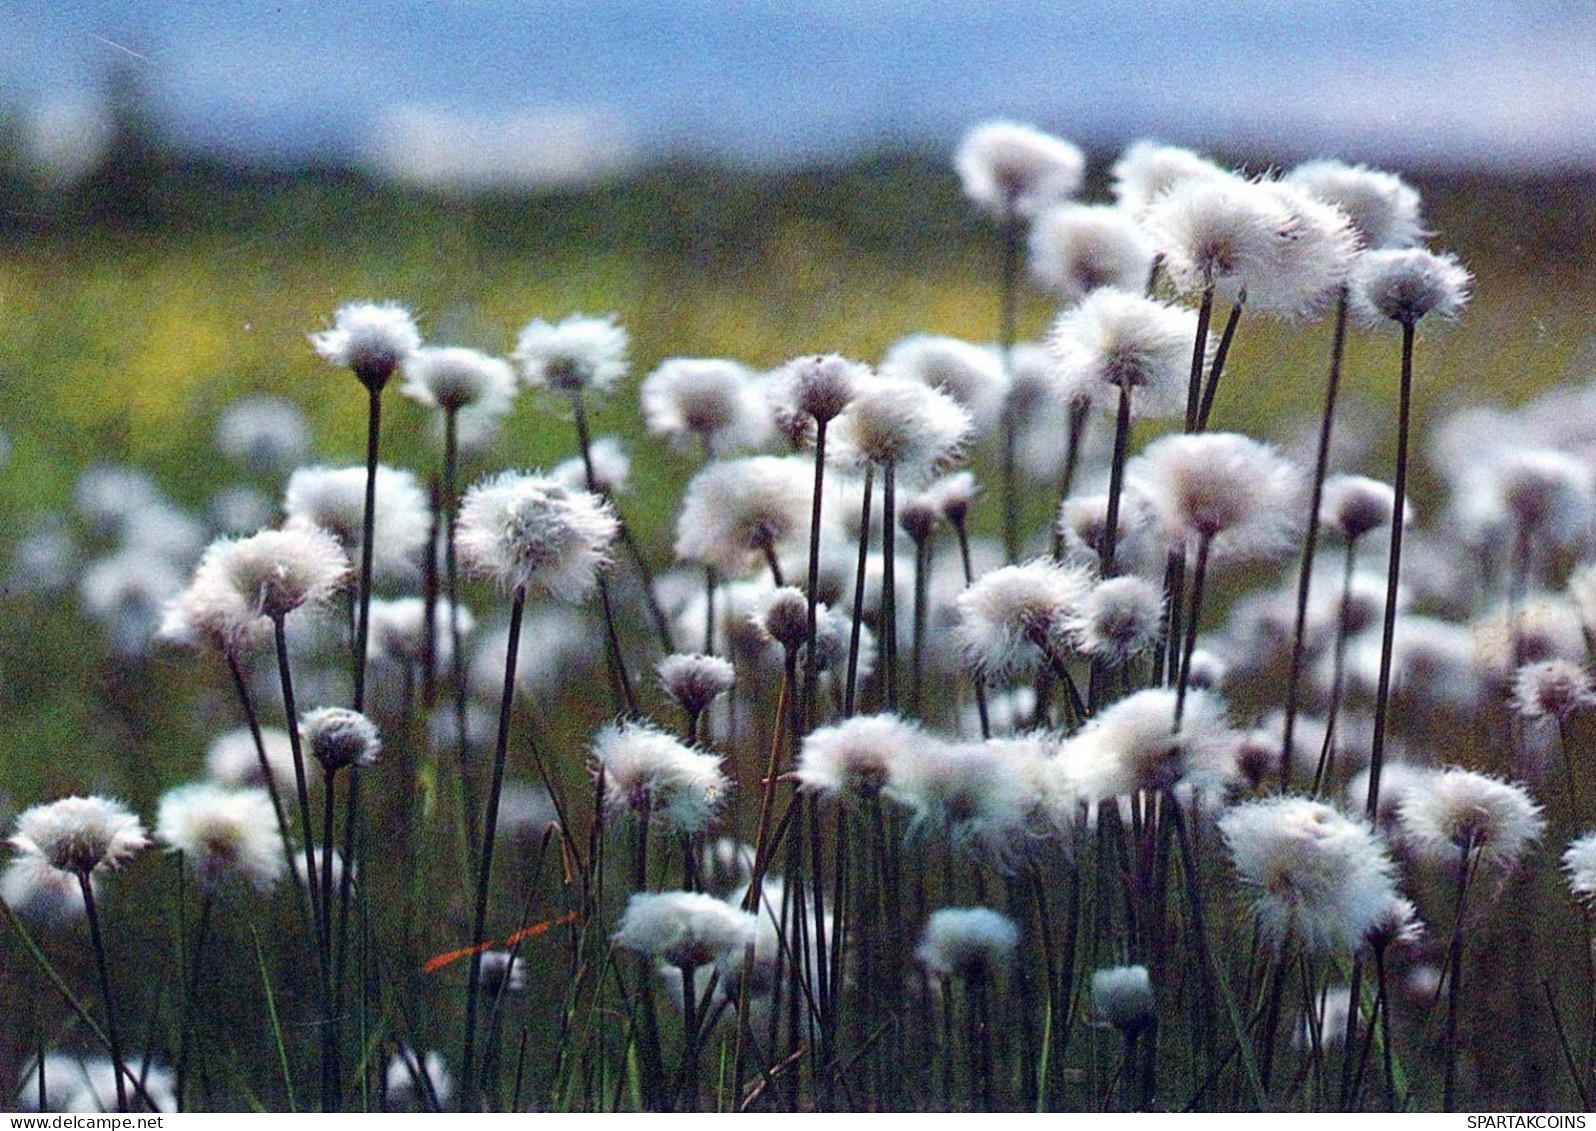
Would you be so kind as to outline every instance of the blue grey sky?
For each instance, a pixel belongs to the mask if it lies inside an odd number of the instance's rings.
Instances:
[[[1080,141],[1113,145],[1139,136],[1226,149],[1260,145],[1286,156],[1326,153],[1376,161],[1596,166],[1596,6],[1585,0],[1148,0],[1120,3],[1098,0],[504,0],[7,0],[0,8],[0,105],[24,122],[80,131],[90,93],[113,63],[138,71],[160,117],[183,143],[232,155],[349,158],[423,180],[578,177],[631,161],[677,152],[775,164],[846,152],[889,141],[948,145],[972,123],[991,116],[1018,117]]]

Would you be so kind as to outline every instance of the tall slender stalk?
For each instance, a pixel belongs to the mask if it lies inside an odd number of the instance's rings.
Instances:
[[[1014,199],[1011,194],[1005,201],[1002,219],[1002,246],[1000,270],[999,356],[1007,386],[1011,385],[1013,348],[1017,335],[1017,286],[1021,219]],[[1016,472],[1017,406],[1010,387],[1005,395],[1001,424],[1001,462],[1003,506],[1003,530],[1005,562],[1016,561],[1019,542],[1019,504]]]
[[[815,725],[815,707],[818,677],[818,651],[814,645],[817,633],[817,612],[826,438],[829,420],[816,418],[814,480],[812,497],[809,551],[806,588],[807,610],[807,639],[810,643],[805,658],[802,698],[803,707],[802,716],[805,732]]]
[[[883,470],[883,577],[880,621],[882,638],[881,647],[882,662],[885,672],[885,686],[886,708],[889,712],[898,710],[897,658],[896,527],[896,465],[888,461]]]
[[[635,692],[627,671],[618,635],[608,577],[602,571],[598,574],[597,583],[605,629],[607,663],[610,671],[616,711],[632,718],[640,717],[640,712]],[[592,443],[580,389],[570,394],[587,488],[590,493],[602,494],[597,482],[591,451]]]
[[[1205,533],[1199,536],[1197,552],[1192,581],[1190,606],[1180,661],[1174,717],[1174,724],[1177,731],[1182,721],[1189,679],[1189,668],[1200,626],[1201,606],[1204,594],[1212,536]]]
[[[1312,574],[1319,533],[1319,512],[1322,505],[1324,483],[1327,475],[1336,406],[1345,347],[1349,302],[1348,289],[1343,285],[1338,296],[1324,409],[1321,419],[1297,588],[1292,650],[1288,673],[1281,755],[1281,789],[1289,788],[1294,750],[1294,733],[1299,704],[1300,685],[1305,648],[1307,616]]]
[[[844,704],[844,716],[852,717],[855,712],[859,651],[861,635],[866,573],[869,556],[871,503],[875,464],[866,464],[863,482],[863,499],[851,627]]]
[[[1197,416],[1196,431],[1203,431],[1207,429],[1218,387],[1246,300],[1244,289],[1231,308],[1208,372]]]
[[[106,1015],[105,1028],[115,1075],[118,1111],[124,1113],[128,1111],[126,1078],[131,1076],[122,1054],[114,996],[111,983],[106,948],[89,870],[76,872],[79,882],[91,935],[102,999]]]
[[[505,772],[508,738],[516,680],[517,659],[526,597],[526,586],[516,587],[512,597],[504,681],[501,697],[493,773],[482,832],[474,910],[462,1056],[460,1101],[462,1110],[473,1110],[477,1102],[475,1050],[477,1012],[481,986],[482,949],[484,941],[496,826]]]
[[[368,419],[366,453],[366,479],[363,511],[359,584],[357,595],[355,654],[353,660],[353,710],[364,711],[374,544],[376,477],[379,456],[382,385],[368,386]]]
[[[1129,388],[1122,385],[1119,390],[1116,413],[1116,425],[1105,519],[1098,547],[1101,577],[1107,578],[1115,576],[1120,508],[1131,427],[1131,402]]]
[[[1394,648],[1394,641],[1404,524],[1401,517],[1405,514],[1409,436],[1411,419],[1414,320],[1405,318],[1401,323],[1403,337],[1400,376],[1398,434],[1390,546],[1382,635],[1382,644],[1377,687],[1366,812],[1371,822],[1377,814],[1381,772],[1383,767]]]
[[[1464,843],[1458,848],[1456,909],[1449,946],[1446,976],[1448,995],[1443,1045],[1444,1061],[1443,1086],[1443,1111],[1456,1112],[1457,1070],[1460,1043],[1459,1016],[1465,934],[1464,929],[1467,895],[1478,859],[1475,854],[1472,834],[1465,834]]]

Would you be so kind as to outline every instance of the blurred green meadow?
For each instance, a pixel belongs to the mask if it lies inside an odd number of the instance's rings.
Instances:
[[[236,169],[142,150],[73,190],[50,191],[13,176],[0,189],[0,423],[10,447],[0,480],[0,576],[11,578],[0,618],[0,819],[36,802],[71,793],[110,792],[149,815],[159,793],[196,774],[206,741],[229,711],[216,686],[209,697],[193,684],[200,660],[163,653],[133,661],[111,655],[68,584],[17,586],[11,567],[18,544],[52,514],[68,515],[76,479],[91,464],[125,464],[147,470],[176,503],[198,511],[220,480],[236,478],[211,441],[218,413],[240,395],[269,392],[295,399],[310,417],[319,461],[356,463],[364,435],[363,393],[349,375],[317,360],[306,340],[348,299],[398,300],[413,309],[428,341],[506,353],[524,322],[576,312],[616,314],[631,336],[632,376],[594,415],[595,433],[620,432],[633,459],[632,489],[621,505],[657,569],[670,564],[675,503],[695,463],[641,432],[635,386],[667,356],[726,356],[766,369],[804,352],[836,352],[873,362],[900,336],[924,331],[988,342],[997,327],[997,234],[965,202],[943,154],[889,152],[819,168],[764,172],[682,164],[652,168],[615,185],[533,196],[449,198],[393,187],[341,169]],[[1474,299],[1458,325],[1423,328],[1418,365],[1419,430],[1442,408],[1485,398],[1513,402],[1596,369],[1591,336],[1596,294],[1596,184],[1588,175],[1510,179],[1399,169],[1424,194],[1426,223],[1475,273]],[[1320,407],[1329,324],[1299,326],[1244,320],[1215,412],[1218,426],[1289,442]],[[502,437],[465,472],[466,483],[490,469],[545,467],[574,453],[572,423],[552,406],[524,393]],[[1347,401],[1381,420],[1394,403],[1395,335],[1354,334],[1344,384]],[[427,476],[438,461],[423,410],[390,393],[383,459]],[[1044,295],[1027,292],[1021,314],[1022,338],[1042,333],[1056,309]],[[128,907],[128,933],[155,940],[165,907]],[[0,1088],[26,1054],[0,1032]],[[595,719],[579,719],[561,755],[576,760]],[[1099,154],[1085,198],[1102,200],[1108,154]],[[71,526],[81,548],[94,552],[93,533]],[[1054,500],[1036,498],[1029,517],[1039,521]],[[1229,155],[1261,170],[1267,155]],[[1425,515],[1424,477],[1413,501]]]

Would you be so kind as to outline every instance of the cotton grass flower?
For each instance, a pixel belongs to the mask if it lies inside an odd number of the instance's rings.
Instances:
[[[1264,936],[1278,947],[1293,939],[1314,953],[1347,952],[1359,947],[1394,895],[1392,862],[1370,828],[1322,803],[1298,797],[1279,797],[1240,805],[1223,814],[1218,823],[1240,879],[1253,890],[1253,909]]]
[[[1061,770],[1081,799],[1093,805],[1117,797],[1129,797],[1140,791],[1159,792],[1182,786],[1201,791],[1211,799],[1219,796],[1236,772],[1234,757],[1236,737],[1229,727],[1223,700],[1209,692],[1191,691],[1186,696],[1178,728],[1175,720],[1176,692],[1174,688],[1151,688],[1135,692],[1100,710],[1078,734],[1066,740],[1059,754]]]
[[[974,427],[981,432],[997,424],[1008,392],[1008,378],[1000,355],[996,350],[948,336],[917,334],[896,341],[883,358],[879,369],[882,374],[914,380],[947,394],[970,413]]]
[[[351,369],[364,386],[374,392],[382,389],[396,370],[422,343],[410,311],[393,302],[381,304],[358,302],[343,305],[336,311],[333,328],[310,334],[311,343],[318,355],[333,365]]]
[[[289,399],[271,396],[247,396],[234,401],[218,416],[213,435],[215,445],[222,454],[254,474],[275,474],[289,470],[308,456],[312,447],[309,426],[302,409]]]
[[[195,872],[201,889],[209,894],[231,879],[261,892],[271,890],[287,869],[284,844],[270,798],[263,789],[228,789],[209,783],[196,783],[173,789],[162,796],[157,813],[155,837],[182,854]]]
[[[628,335],[612,316],[597,318],[574,313],[556,324],[535,318],[520,331],[511,359],[519,369],[521,380],[531,388],[546,388],[573,395],[589,390],[601,393],[608,391],[626,374]]]
[[[507,591],[542,589],[559,600],[578,601],[596,586],[598,571],[608,563],[608,550],[620,527],[608,502],[588,492],[574,490],[537,475],[506,471],[474,485],[462,498],[456,538],[462,562],[473,572],[496,580]]]
[[[1565,659],[1553,659],[1523,665],[1514,677],[1512,703],[1515,710],[1526,718],[1552,718],[1563,722],[1580,711],[1596,705],[1596,685],[1581,665]]]
[[[375,479],[375,507],[373,525],[372,567],[375,578],[398,583],[413,580],[418,572],[421,554],[430,534],[432,518],[427,496],[412,472],[378,464]],[[290,477],[284,493],[284,508],[290,529],[320,528],[335,534],[352,560],[363,543],[367,470],[363,467],[338,468],[313,467],[296,470]]]
[[[428,647],[428,623],[426,603],[421,597],[404,597],[393,599],[373,599],[370,610],[372,642],[377,653],[403,664],[421,665],[426,658]],[[442,631],[435,631],[432,645],[435,662],[441,670],[448,665],[452,657],[451,607],[447,598],[440,597],[433,602],[432,625]],[[476,619],[468,608],[459,604],[452,612],[459,633],[463,638],[476,628]]]
[[[954,633],[971,667],[987,679],[998,681],[1035,671],[1043,663],[1052,661],[1070,647],[1070,626],[1090,592],[1093,578],[1087,569],[1064,566],[1045,558],[1019,565],[1003,567],[985,574],[956,598],[959,619]]]
[[[1140,213],[1181,182],[1197,179],[1221,179],[1232,177],[1231,173],[1191,150],[1142,139],[1129,145],[1110,169],[1111,192],[1118,204],[1134,213]]]
[[[12,858],[0,874],[0,898],[21,917],[54,928],[82,918],[86,911],[81,884],[74,875],[58,870],[42,857],[34,855],[20,855]],[[91,884],[98,885],[97,877],[91,877]]]
[[[1365,248],[1382,249],[1411,247],[1426,235],[1420,217],[1421,199],[1419,193],[1396,175],[1361,165],[1350,165],[1335,159],[1323,159],[1304,163],[1291,170],[1283,180],[1299,187],[1325,203],[1338,207],[1345,213]]]
[[[906,475],[925,475],[954,458],[972,433],[974,422],[968,410],[945,392],[903,377],[879,376],[862,386],[851,403],[836,421],[835,460],[853,466],[872,465],[889,466]]]
[[[588,470],[591,466],[592,490],[608,499],[626,493],[632,461],[616,436],[602,436],[591,444],[586,462],[579,456],[562,461],[549,472],[549,477],[572,491],[584,491],[588,489]]]
[[[675,654],[662,659],[656,668],[661,688],[690,716],[697,716],[710,706],[718,697],[731,689],[735,680],[735,669],[729,661],[716,656],[700,654]]]
[[[137,816],[118,801],[103,798],[74,796],[25,809],[16,820],[16,832],[8,841],[21,855],[40,859],[58,871],[86,878],[93,872],[116,870],[151,843]]]
[[[1170,536],[1177,543],[1198,543],[1211,540],[1217,553],[1234,559],[1269,558],[1288,552],[1294,545],[1294,504],[1302,486],[1298,469],[1268,445],[1234,432],[1167,436],[1151,443],[1127,470],[1128,477],[1138,484]]]
[[[1245,292],[1250,302],[1256,292],[1265,294],[1283,281],[1282,247],[1294,225],[1288,208],[1258,185],[1237,176],[1190,178],[1177,183],[1148,205],[1144,221],[1164,259],[1166,272],[1179,294],[1198,295],[1210,288],[1234,302]]]
[[[634,892],[611,940],[615,946],[655,958],[680,968],[693,968],[723,961],[757,940],[758,924],[756,917],[705,893],[677,891],[660,893]]]
[[[806,460],[758,456],[709,465],[695,475],[686,488],[677,523],[676,554],[679,559],[710,565],[730,575],[753,572],[779,552],[793,548],[808,531],[812,493],[811,470]]]
[[[771,377],[767,385],[767,395],[771,400],[778,425],[797,449],[815,424],[831,422],[846,409],[861,386],[871,378],[872,372],[867,365],[835,355],[807,355],[788,362]]]
[[[1073,204],[1046,209],[1033,220],[1029,238],[1029,269],[1034,282],[1066,303],[1072,303],[1101,288],[1110,287],[1137,293],[1145,286],[1154,257],[1152,241],[1128,211],[1114,206]]]
[[[1352,311],[1364,322],[1373,325],[1388,319],[1410,327],[1429,314],[1446,320],[1456,318],[1468,300],[1472,277],[1455,257],[1418,248],[1367,251],[1358,257],[1351,280]]]
[[[160,633],[167,639],[201,641],[232,651],[252,641],[263,617],[279,622],[293,611],[325,603],[344,586],[349,574],[349,561],[338,539],[317,527],[262,531],[246,538],[215,540],[203,555],[188,588],[169,605]]]
[[[1493,464],[1487,478],[1485,494],[1493,511],[1507,521],[1518,536],[1530,544],[1552,549],[1571,547],[1590,534],[1596,507],[1596,474],[1584,460],[1550,449],[1511,450]]]
[[[1546,823],[1539,806],[1524,788],[1483,774],[1454,767],[1435,773],[1424,788],[1409,792],[1399,812],[1399,824],[1404,837],[1423,858],[1440,865],[1455,865],[1462,849],[1477,857],[1481,865],[1505,871],[1515,866],[1529,845],[1543,833]]]
[[[645,421],[651,433],[664,436],[680,447],[696,440],[710,454],[722,455],[735,450],[757,448],[766,441],[773,427],[772,409],[750,370],[737,362],[719,359],[673,358],[664,362],[641,383],[640,394]]]
[[[794,774],[803,790],[821,797],[849,801],[872,799],[880,794],[892,777],[892,767],[898,759],[912,756],[933,740],[918,724],[894,714],[856,716],[831,726],[818,728],[804,738]]]
[[[628,722],[604,728],[594,740],[593,752],[596,770],[602,775],[606,805],[612,813],[635,812],[675,833],[692,834],[703,832],[728,797],[730,785],[717,755],[696,752],[651,724]]]
[[[1085,297],[1080,303],[1061,314],[1049,332],[1048,341],[1054,360],[1053,373],[1061,399],[1084,398],[1101,407],[1111,407],[1121,391],[1129,395],[1133,415],[1156,417],[1173,416],[1185,409],[1193,340],[1197,330],[1197,314],[1123,290],[1106,287]]]
[[[333,707],[314,710],[303,716],[299,723],[303,741],[309,752],[329,775],[343,769],[371,766],[377,762],[382,746],[376,725],[363,713],[349,709]]]
[[[997,214],[1032,215],[1043,206],[1073,196],[1081,186],[1085,165],[1084,155],[1075,145],[1026,125],[1007,121],[988,121],[966,133],[955,155],[955,166],[966,196],[981,208]]]
[[[1571,842],[1562,857],[1562,866],[1570,891],[1575,898],[1586,904],[1596,903],[1596,832],[1585,834]]]
[[[430,347],[417,350],[406,359],[404,365],[405,378],[400,393],[423,406],[453,413],[468,409],[494,416],[501,416],[509,411],[516,391],[514,371],[506,361],[472,349],[457,347]]]
[[[988,908],[978,907],[956,908],[940,908],[929,917],[916,952],[916,958],[933,974],[939,977],[989,981],[1012,970],[1020,939],[1020,928],[1008,916]]]
[[[1390,524],[1394,508],[1394,489],[1388,484],[1363,476],[1344,474],[1327,477],[1323,486],[1319,522],[1347,542],[1354,542],[1365,534]]]
[[[1131,658],[1151,651],[1161,638],[1164,604],[1162,589],[1135,575],[1102,580],[1088,593],[1068,622],[1076,650],[1115,666],[1122,665]]]
[[[266,788],[269,774],[277,790],[293,789],[295,780],[291,738],[287,732],[278,728],[262,727],[260,733],[266,756],[266,771],[262,769],[261,760],[251,731],[246,727],[223,732],[212,739],[206,750],[205,763],[207,775],[218,785],[229,789]]]
[[[1093,972],[1091,979],[1092,1013],[1094,1020],[1128,1034],[1142,1031],[1156,1019],[1156,1005],[1149,972],[1145,966],[1135,965],[1101,969]]]

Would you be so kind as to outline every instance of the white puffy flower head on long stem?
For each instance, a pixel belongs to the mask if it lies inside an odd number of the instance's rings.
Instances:
[[[102,870],[116,870],[149,844],[149,839],[137,816],[118,801],[97,797],[69,797],[51,803],[32,806],[17,817],[16,830],[9,843],[24,856],[37,857],[56,870],[80,877]]]
[[[696,751],[651,724],[627,722],[605,728],[595,739],[593,750],[596,770],[602,772],[607,806],[612,813],[637,812],[673,832],[688,834],[703,832],[729,795],[730,783],[722,769],[720,756]]]
[[[1013,966],[1020,939],[1019,925],[1005,915],[990,908],[943,908],[933,912],[928,920],[915,956],[931,973],[944,978],[958,977],[986,980],[1007,973]]]
[[[343,305],[336,311],[333,328],[310,334],[310,340],[317,353],[331,364],[351,369],[362,383],[375,392],[380,390],[396,370],[422,343],[410,311],[398,304],[357,302]]]
[[[211,891],[232,878],[259,891],[268,891],[282,876],[288,866],[283,841],[270,798],[263,789],[228,789],[209,783],[194,783],[169,791],[160,799],[155,830],[157,838],[181,853],[194,869],[203,890]]]
[[[1367,826],[1322,803],[1298,797],[1278,797],[1237,806],[1221,816],[1218,824],[1241,880],[1253,889],[1254,911],[1265,937],[1278,946],[1293,938],[1314,952],[1349,952],[1361,946],[1396,894],[1393,881],[1394,865],[1378,838]]]
[[[308,752],[330,773],[342,769],[368,766],[377,763],[382,747],[377,726],[364,714],[347,708],[331,707],[310,711],[300,719],[300,727]]]
[[[725,960],[755,941],[759,930],[757,918],[706,893],[678,891],[657,893],[633,893],[612,940],[615,946],[631,950],[678,967],[698,967]]]
[[[1116,797],[1128,797],[1139,791],[1161,791],[1183,786],[1202,791],[1210,800],[1220,796],[1237,771],[1234,760],[1237,738],[1229,726],[1223,701],[1211,692],[1188,691],[1178,731],[1175,726],[1176,690],[1169,687],[1140,690],[1101,709],[1078,734],[1066,740],[1060,753],[1062,771],[1082,800],[1094,804]]]
[[[736,362],[722,359],[672,358],[661,363],[643,382],[639,392],[645,419],[651,433],[664,436],[680,447],[696,441],[715,454],[759,447],[769,437],[773,426],[772,407],[749,369]]]
[[[971,412],[946,393],[914,380],[891,376],[879,376],[861,387],[851,404],[836,422],[836,444],[832,450],[835,461],[848,465],[889,465],[908,475],[926,475],[957,456],[974,429]]]
[[[779,553],[807,535],[812,494],[812,468],[806,459],[758,456],[711,464],[697,473],[687,486],[677,524],[676,555],[682,560],[704,563],[733,574],[751,572],[763,565],[767,553]]]
[[[1287,552],[1295,546],[1296,503],[1302,487],[1299,469],[1268,445],[1233,432],[1166,436],[1154,442],[1127,467],[1127,478],[1139,486],[1174,542],[1191,544],[1205,538],[1213,540],[1215,553],[1233,558],[1268,558]]]
[[[1068,567],[1044,558],[1018,565],[1001,567],[984,575],[960,594],[956,602],[959,619],[954,632],[970,665],[988,679],[999,680],[1032,672],[1049,659],[1047,648],[1061,654],[1071,647],[1070,625],[1093,587],[1092,572],[1082,567]]]
[[[1590,904],[1596,903],[1596,832],[1585,834],[1571,842],[1562,857],[1562,866],[1571,893],[1583,903]]]
[[[501,416],[510,409],[516,389],[514,372],[507,362],[472,349],[460,347],[434,347],[418,349],[404,363],[405,379],[399,392],[423,406],[453,412],[469,408],[482,413]]]
[[[1411,247],[1426,235],[1420,216],[1420,194],[1396,175],[1361,165],[1350,165],[1335,159],[1322,159],[1308,162],[1291,170],[1283,180],[1305,190],[1322,201],[1340,208],[1349,218],[1364,247],[1375,249]]]
[[[431,515],[427,494],[411,471],[379,465],[376,470],[372,568],[375,578],[391,582],[412,581],[418,574],[421,555],[430,533]],[[298,469],[290,476],[283,496],[288,528],[317,527],[335,534],[351,559],[358,557],[363,536],[367,472],[364,466],[333,469],[319,466]]]
[[[896,341],[884,357],[879,368],[882,374],[914,380],[945,393],[966,409],[978,431],[997,424],[1008,392],[1008,379],[999,353],[990,347],[977,345],[960,339],[941,335],[916,334]]]
[[[831,726],[819,728],[804,738],[795,774],[803,790],[824,797],[847,800],[868,799],[879,795],[891,779],[892,767],[897,759],[910,756],[934,740],[917,724],[893,714],[856,716]]]
[[[1530,844],[1541,836],[1546,824],[1540,807],[1523,787],[1472,771],[1451,767],[1433,774],[1425,785],[1408,793],[1397,817],[1403,836],[1422,857],[1442,866],[1455,866],[1462,848],[1476,854],[1481,864],[1505,870],[1514,867]]]
[[[1358,256],[1351,279],[1352,310],[1361,320],[1373,326],[1387,319],[1411,326],[1429,314],[1446,320],[1456,318],[1469,299],[1472,276],[1454,256],[1417,248],[1368,251]]]
[[[349,561],[337,538],[318,527],[263,531],[245,538],[216,540],[202,556],[190,585],[168,608],[161,635],[174,639],[197,639],[231,651],[252,642],[266,617],[277,621],[299,608],[324,603],[343,587],[350,572]]]
[[[537,318],[521,329],[511,360],[519,369],[521,380],[531,388],[548,388],[562,393],[575,394],[588,390],[607,392],[624,376],[627,370],[628,334],[612,316],[600,318],[574,314],[555,324]]]
[[[1081,187],[1085,166],[1084,154],[1076,145],[1026,125],[1008,121],[988,121],[966,133],[955,155],[955,165],[966,196],[982,208],[1000,215],[1010,210],[1022,216],[1032,215],[1041,207],[1073,196]]]
[[[457,541],[463,563],[478,574],[496,579],[506,591],[542,589],[560,600],[579,600],[595,587],[598,570],[608,564],[608,550],[620,527],[608,502],[588,492],[572,490],[550,479],[530,474],[503,472],[471,487],[460,504]]]
[[[1135,292],[1145,288],[1155,253],[1151,239],[1129,211],[1115,206],[1068,204],[1047,209],[1034,219],[1029,236],[1029,270],[1034,282],[1066,303],[1076,301],[1099,288],[1110,287]]]
[[[1143,139],[1129,145],[1111,168],[1111,193],[1120,206],[1138,214],[1179,184],[1193,179],[1220,179],[1231,177],[1231,173],[1191,150]]]
[[[1064,401],[1086,398],[1102,408],[1114,409],[1121,389],[1129,393],[1131,410],[1135,416],[1168,417],[1184,411],[1197,313],[1122,290],[1104,287],[1061,314],[1047,336],[1059,395]]]

